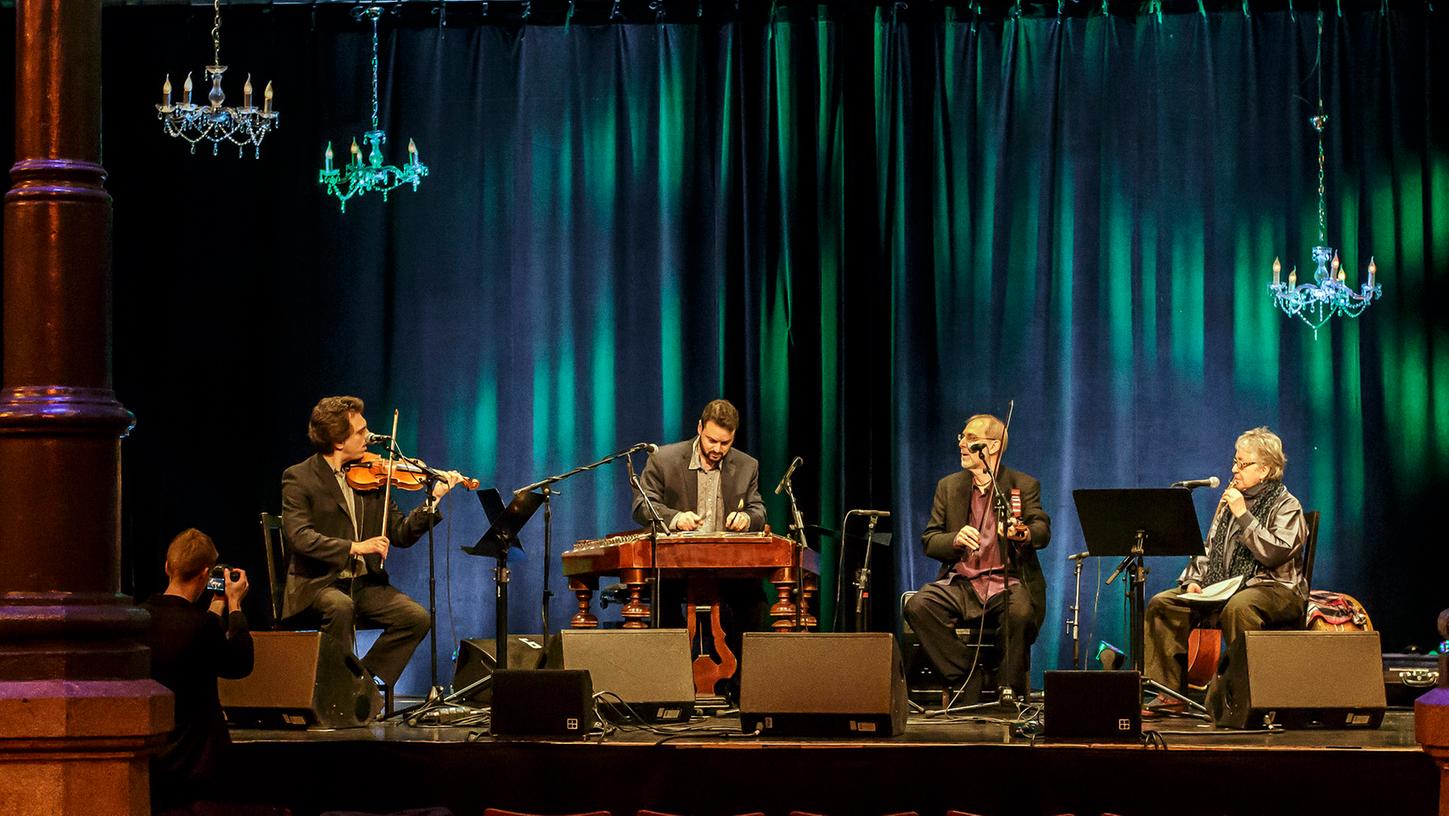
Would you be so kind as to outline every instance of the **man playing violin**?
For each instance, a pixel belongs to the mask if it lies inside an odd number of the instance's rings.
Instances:
[[[921,536],[926,554],[942,563],[936,580],[924,586],[905,604],[904,615],[920,639],[922,649],[950,686],[958,686],[979,671],[977,650],[956,637],[956,627],[988,618],[996,620],[1001,631],[1002,657],[998,674],[998,701],[1006,705],[1026,695],[1030,650],[1046,614],[1045,581],[1036,553],[1050,543],[1050,518],[1042,507],[1040,481],[1028,475],[1000,465],[1009,438],[1004,423],[996,416],[981,414],[970,417],[957,438],[961,469],[943,478],[937,484],[930,519]],[[993,502],[1006,502],[1013,489],[1020,491],[1021,516],[1013,514],[1003,523]],[[993,498],[992,473],[1001,494]]]
[[[422,606],[391,585],[384,565],[392,546],[409,547],[442,518],[435,504],[462,478],[457,472],[445,472],[425,502],[404,517],[394,501],[387,500],[387,529],[383,531],[384,489],[354,490],[347,477],[346,466],[363,458],[369,434],[362,400],[348,395],[321,399],[312,410],[307,433],[317,452],[284,472],[282,479],[282,520],[288,563],[283,610],[284,620],[303,615],[320,619],[320,628],[351,650],[355,625],[361,621],[384,629],[362,662],[377,677],[390,686],[396,683],[417,645],[427,636],[430,615]]]
[[[1232,480],[1222,496],[1205,540],[1206,554],[1191,560],[1178,579],[1178,587],[1156,594],[1145,607],[1145,675],[1173,690],[1183,690],[1185,661],[1190,630],[1216,616],[1228,649],[1243,632],[1287,625],[1301,626],[1305,613],[1308,589],[1304,571],[1304,547],[1308,535],[1302,505],[1282,484],[1286,460],[1281,439],[1265,426],[1243,432],[1236,441]],[[1239,587],[1226,602],[1194,603],[1184,599],[1227,579],[1242,580]],[[1182,710],[1186,705],[1163,694],[1148,705],[1150,713],[1168,713]]]

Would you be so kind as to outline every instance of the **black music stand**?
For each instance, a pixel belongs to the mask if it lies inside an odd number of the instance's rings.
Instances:
[[[1129,488],[1125,489],[1077,489],[1072,492],[1088,551],[1093,556],[1124,556],[1108,580],[1108,584],[1125,571],[1130,615],[1130,646],[1134,668],[1141,674],[1144,666],[1144,592],[1148,570],[1143,560],[1148,556],[1195,556],[1204,554],[1204,543],[1189,489],[1182,488]],[[1144,686],[1184,702],[1198,710],[1206,709],[1175,690],[1144,677]]]
[[[509,573],[507,559],[510,548],[522,549],[517,537],[518,533],[545,500],[542,494],[531,492],[516,493],[510,503],[504,508],[497,489],[478,490],[478,498],[490,520],[491,526],[474,546],[461,548],[467,554],[495,558],[496,612],[495,642],[496,646],[496,665],[498,669],[507,669],[508,622],[507,618]]]

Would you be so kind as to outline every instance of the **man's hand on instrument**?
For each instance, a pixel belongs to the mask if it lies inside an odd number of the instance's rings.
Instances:
[[[1019,520],[1013,519],[1009,524],[1006,534],[1008,539],[1017,542],[1029,542],[1031,537],[1030,529],[1026,524]]]
[[[1190,594],[1200,594],[1203,590],[1200,584],[1193,582],[1189,582],[1184,588],[1184,592]]]
[[[378,554],[382,560],[386,560],[390,544],[387,536],[376,536],[365,540],[353,543],[350,551],[352,555],[364,556],[368,554]]]
[[[437,483],[433,489],[432,494],[435,499],[439,499],[446,495],[451,489],[461,482],[464,478],[458,471],[439,471],[439,475],[443,476],[444,480]]]
[[[1224,492],[1223,499],[1227,504],[1231,512],[1235,515],[1241,515],[1246,513],[1246,505],[1244,495],[1235,487],[1229,487]]]
[[[692,511],[683,511],[675,516],[670,525],[676,530],[683,531],[691,531],[697,529],[702,521],[702,517],[698,514]]]
[[[725,525],[727,530],[734,531],[747,531],[750,525],[750,516],[746,513],[741,511],[737,511],[729,514],[726,518]]]
[[[968,549],[973,552],[979,549],[980,530],[970,525],[965,525],[959,530],[954,539],[953,544],[954,548],[959,552]]]

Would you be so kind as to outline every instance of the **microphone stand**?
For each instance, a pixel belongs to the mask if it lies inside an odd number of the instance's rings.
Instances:
[[[430,688],[428,699],[436,698],[441,690],[438,679],[438,666],[436,646],[436,589],[434,520],[430,520],[427,528],[428,548],[428,596],[430,667]],[[419,469],[424,475],[424,503],[436,515],[440,500],[433,496],[433,489],[442,479],[441,474],[421,461],[407,455],[401,451],[395,440],[390,440],[389,446],[398,459]],[[384,506],[384,516],[388,515],[388,508]]]
[[[870,567],[874,532],[878,522],[878,516],[871,512],[868,517],[868,525],[864,555],[861,567],[857,570],[856,586],[857,590],[855,610],[856,622],[855,631],[860,632],[869,631],[869,611],[865,604],[865,600],[869,595],[869,589],[871,573]],[[844,526],[842,532],[842,543],[844,540]],[[857,512],[852,510],[846,516]]]
[[[640,443],[622,451],[609,455],[591,463],[575,467],[565,472],[544,478],[516,490],[514,495],[539,490],[543,497],[544,521],[544,556],[543,590],[541,596],[544,647],[547,651],[550,634],[548,606],[553,594],[549,586],[551,575],[551,497],[561,493],[552,486],[578,474],[595,469],[646,447],[645,443]],[[501,652],[506,650],[507,642],[500,639],[496,648]]]
[[[803,601],[803,551],[808,545],[805,535],[803,518],[800,511],[788,470],[782,481],[782,487],[788,498],[791,514],[791,531],[795,540],[793,551],[792,566],[796,580],[793,588],[795,617],[793,631],[803,631],[803,617],[802,613]]]
[[[991,496],[988,503],[995,509],[996,520],[1002,533],[997,539],[1003,559],[1004,571],[1003,591],[1006,596],[1006,608],[1002,610],[1003,622],[999,626],[1002,636],[1002,648],[1004,656],[1010,654],[1012,635],[1009,623],[1011,598],[1010,587],[1010,572],[1014,564],[1016,542],[1007,537],[1009,513],[997,482],[997,469],[993,469],[983,450],[977,450],[977,455],[985,468],[990,480]],[[985,624],[985,605],[983,601],[983,627]]]
[[[1072,640],[1073,647],[1072,668],[1081,669],[1079,616],[1080,610],[1080,601],[1081,579],[1084,561],[1088,554],[1084,552],[1069,557],[1074,563],[1074,570],[1075,590],[1073,603],[1069,608],[1071,615],[1067,620],[1067,629]]]
[[[650,627],[656,629],[660,628],[660,590],[662,575],[658,557],[658,537],[665,524],[648,494],[644,491],[632,464],[632,456],[626,453],[625,458],[629,481],[632,489],[638,491],[649,514],[650,525],[650,560],[651,566]]]

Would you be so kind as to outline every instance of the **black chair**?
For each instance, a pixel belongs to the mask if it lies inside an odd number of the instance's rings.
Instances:
[[[976,655],[977,667],[971,674],[957,704],[970,705],[979,702],[982,690],[994,687],[1001,659],[999,627],[983,624],[958,627],[955,631],[956,638],[967,646],[978,650]],[[906,666],[906,678],[909,691],[924,693],[932,697],[941,694],[943,702],[948,701],[956,689],[948,687],[944,678],[927,657],[904,614],[906,604],[917,592],[913,590],[902,593],[900,600],[901,642],[903,658]]]
[[[261,512],[259,522],[268,575],[269,607],[272,617],[270,629],[277,631],[288,631],[318,629],[321,622],[319,615],[309,610],[284,619],[283,610],[288,554],[280,517],[267,512]],[[385,715],[390,716],[394,709],[393,689],[390,685],[379,683],[383,690]],[[381,627],[362,625],[359,620],[357,628],[375,630]],[[349,647],[356,654],[355,629],[353,642]]]

